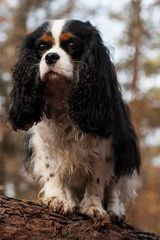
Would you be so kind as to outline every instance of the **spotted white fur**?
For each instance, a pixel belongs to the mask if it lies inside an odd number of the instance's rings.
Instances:
[[[31,161],[33,165],[32,174],[41,184],[42,188],[39,196],[42,202],[52,207],[55,211],[59,211],[63,213],[73,212],[75,207],[79,206],[81,212],[90,216],[104,217],[107,213],[103,206],[104,201],[108,201],[108,212],[122,218],[125,214],[124,202],[127,200],[134,197],[136,185],[134,178],[126,177],[120,179],[117,183],[113,181],[114,169],[112,146],[112,139],[101,139],[88,135],[84,135],[72,125],[68,118],[64,114],[62,120],[58,119],[54,122],[51,120],[45,119],[39,123],[30,130],[33,136],[29,141],[34,153]],[[110,186],[111,182],[113,186],[110,191],[110,196],[109,200],[104,198],[104,190],[106,186]],[[70,128],[70,132],[66,130]]]

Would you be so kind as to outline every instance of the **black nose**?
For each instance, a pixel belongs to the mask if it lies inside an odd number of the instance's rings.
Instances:
[[[56,62],[60,57],[58,54],[54,53],[49,53],[45,56],[45,60],[47,64],[52,64],[56,63]]]

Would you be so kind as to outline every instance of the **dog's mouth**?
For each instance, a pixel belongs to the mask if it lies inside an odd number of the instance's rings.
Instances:
[[[68,78],[63,74],[59,72],[53,70],[49,70],[43,77],[42,79],[41,77],[41,81],[45,82],[50,81],[70,81],[72,80]]]
[[[47,71],[43,76],[42,78],[41,76],[41,81],[45,81],[44,82],[48,80],[53,79],[53,80],[59,78],[63,76],[59,73],[55,71],[51,70]]]

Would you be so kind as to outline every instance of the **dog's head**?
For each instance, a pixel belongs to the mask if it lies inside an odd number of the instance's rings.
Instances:
[[[27,129],[41,120],[44,114],[45,104],[45,92],[46,82],[52,82],[57,81],[59,85],[64,81],[70,83],[70,90],[68,98],[69,114],[72,120],[82,131],[107,136],[112,130],[112,125],[114,106],[115,101],[120,98],[120,93],[115,72],[114,66],[110,59],[110,55],[108,50],[104,45],[98,30],[88,22],[83,22],[76,20],[55,20],[43,24],[34,32],[25,37],[20,50],[18,61],[13,68],[12,72],[13,80],[13,89],[11,93],[11,101],[9,115],[9,120],[14,129]]]

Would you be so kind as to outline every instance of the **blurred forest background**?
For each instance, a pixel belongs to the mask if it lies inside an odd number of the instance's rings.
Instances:
[[[23,132],[14,133],[6,124],[9,99],[9,94],[11,87],[11,79],[10,74],[11,68],[15,60],[15,54],[21,41],[26,34],[34,29],[45,20],[51,18],[59,19],[62,18],[72,18],[84,20],[90,20],[92,24],[98,27],[101,32],[105,43],[110,48],[117,71],[118,77],[121,84],[124,98],[131,108],[133,121],[140,139],[141,150],[143,163],[142,166],[142,184],[139,195],[134,204],[130,204],[127,208],[129,223],[149,231],[160,232],[160,127],[160,24],[160,0],[97,0],[0,0],[0,193],[10,197],[33,199],[37,198],[37,190],[31,179],[26,176],[21,165],[24,156],[23,147]]]

